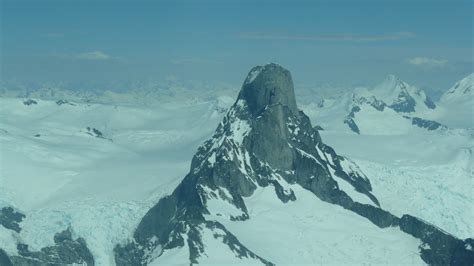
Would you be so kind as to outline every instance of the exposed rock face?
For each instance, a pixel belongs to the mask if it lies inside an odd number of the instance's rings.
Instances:
[[[28,266],[59,265],[82,264],[91,266],[94,265],[94,259],[86,244],[85,240],[82,238],[73,239],[72,236],[71,229],[67,229],[58,233],[54,237],[55,246],[43,247],[40,251],[29,251],[28,245],[21,242],[20,240],[17,246],[18,255],[8,255],[0,246],[0,266],[6,266],[12,265],[19,266]],[[13,231],[13,234],[18,234],[21,230],[20,223],[26,216],[10,207],[5,207],[0,210],[0,225]]]
[[[347,116],[344,121],[345,125],[346,123],[352,131],[358,134],[360,134],[360,130],[355,121],[355,114],[361,110],[360,107],[356,105],[352,107],[351,111]]]
[[[0,265],[5,266],[11,266],[13,265],[10,259],[6,253],[5,251],[0,248]]]
[[[394,103],[389,106],[389,107],[398,112],[407,113],[415,112],[415,108],[416,102],[406,90],[402,90],[404,91],[401,91]]]
[[[400,221],[400,226],[401,230],[422,240],[424,244],[420,245],[420,253],[424,261],[431,265],[471,265],[474,261],[474,253],[473,249],[474,243],[474,239],[469,238],[464,241],[456,238],[436,227],[418,218],[408,215],[403,215]]]
[[[424,102],[426,106],[430,109],[434,109],[436,108],[436,104],[427,96]]]
[[[270,106],[280,104],[289,108],[292,113],[297,113],[297,110],[291,73],[277,64],[270,63],[264,66],[257,66],[252,69],[246,79],[238,98],[245,100],[248,105],[250,111],[253,115],[261,113],[266,106]]]
[[[10,259],[13,265],[29,266],[30,265],[68,265],[73,264],[94,265],[94,260],[92,255],[88,249],[84,239],[80,238],[73,240],[70,229],[68,229],[55,235],[54,238],[55,245],[53,246],[43,248],[37,252],[28,251],[28,245],[22,244],[17,245],[19,256],[11,256]]]
[[[446,129],[447,127],[435,121],[424,119],[418,117],[414,117],[412,118],[404,116],[406,118],[411,120],[413,125],[415,125],[419,127],[424,128],[430,131],[436,130],[439,129]]]
[[[66,100],[62,99],[59,100],[57,100],[56,103],[58,106],[64,105],[64,104],[73,106],[76,105]]]
[[[371,192],[372,188],[370,182],[354,163],[347,158],[337,155],[333,149],[322,142],[319,132],[312,126],[308,117],[302,112],[297,110],[290,72],[275,63],[253,68],[245,81],[237,100],[217,128],[213,136],[200,147],[192,160],[190,171],[172,194],[161,199],[143,218],[135,231],[133,239],[129,243],[115,247],[115,257],[117,265],[145,265],[155,260],[159,263],[160,256],[176,248],[188,250],[190,263],[198,263],[202,257],[206,257],[209,245],[203,242],[204,234],[211,232],[214,236],[214,241],[232,250],[237,259],[244,258],[252,260],[256,263],[273,264],[247,248],[228,230],[212,217],[218,216],[235,221],[244,221],[252,218],[247,210],[246,197],[252,196],[258,187],[272,187],[280,200],[284,203],[298,199],[290,185],[298,185],[310,191],[320,200],[339,205],[364,217],[379,227],[396,227],[401,223],[399,218],[380,208],[378,200]],[[363,204],[353,199],[337,185],[339,179],[346,181],[357,191],[365,195],[369,204]]]
[[[36,101],[32,99],[27,99],[29,100],[26,100],[22,103],[27,106],[32,105],[36,105],[38,104],[37,101]]]
[[[8,229],[14,230],[17,233],[21,231],[21,229],[19,223],[24,219],[25,215],[17,211],[16,211],[11,207],[3,207],[0,211],[0,225]]]

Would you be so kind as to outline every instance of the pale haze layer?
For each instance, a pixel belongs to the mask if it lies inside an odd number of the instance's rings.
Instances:
[[[74,87],[92,86],[98,89],[119,86],[125,82],[176,77],[181,79],[211,82],[223,82],[239,86],[251,66],[268,62],[278,62],[293,70],[296,86],[311,86],[322,83],[353,85],[375,84],[389,74],[394,74],[419,87],[445,91],[456,81],[472,72],[473,45],[472,34],[472,1],[368,1],[261,1],[257,3],[253,1],[161,1],[157,3],[149,1],[1,1],[1,81],[30,84],[61,83]]]

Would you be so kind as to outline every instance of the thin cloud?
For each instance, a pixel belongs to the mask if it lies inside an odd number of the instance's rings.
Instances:
[[[43,37],[48,38],[59,38],[64,37],[64,34],[62,33],[45,33],[40,35]]]
[[[53,54],[52,56],[56,57],[57,58],[71,60],[94,61],[101,61],[118,60],[122,61],[123,59],[119,57],[115,57],[105,53],[106,52],[98,51],[89,51],[91,52],[86,52],[75,54]]]
[[[358,34],[320,34],[308,35],[286,34],[271,33],[253,32],[244,32],[238,34],[237,37],[241,39],[269,40],[297,40],[320,41],[336,41],[359,42],[368,42],[379,41],[398,40],[403,39],[412,38],[416,36],[416,34],[411,32],[399,32],[383,34],[368,35]]]
[[[425,67],[443,67],[447,65],[448,61],[448,60],[439,59],[424,57],[413,57],[415,58],[408,59],[407,62],[412,65],[416,66]]]
[[[177,65],[184,64],[192,63],[190,64],[218,64],[223,63],[220,61],[211,59],[197,58],[179,58],[177,59],[172,59],[171,58],[170,63]]]
[[[77,59],[90,60],[108,60],[113,58],[109,55],[103,52],[99,51],[91,51],[93,52],[89,52],[81,53],[77,55],[76,56]]]

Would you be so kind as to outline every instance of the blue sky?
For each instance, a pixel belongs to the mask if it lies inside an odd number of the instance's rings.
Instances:
[[[376,83],[390,73],[416,85],[444,89],[473,71],[473,1],[456,0],[344,1],[340,0],[326,1],[113,1],[106,0],[86,1],[73,0],[49,1],[1,0],[1,57],[2,79],[29,82],[64,82],[72,84],[90,83],[103,84],[137,80],[161,79],[171,75],[186,80],[197,80],[209,82],[225,82],[239,86],[252,66],[276,61],[291,70],[297,85],[310,85],[324,83],[355,85]]]

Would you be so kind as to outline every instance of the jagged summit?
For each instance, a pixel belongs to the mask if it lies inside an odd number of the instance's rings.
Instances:
[[[402,81],[397,75],[393,74],[388,74],[382,82],[382,83],[391,84],[396,84],[402,82]]]
[[[254,67],[249,73],[242,87],[238,99],[245,99],[249,107],[250,111],[254,114],[258,114],[266,107],[270,105],[281,104],[288,107],[293,113],[297,113],[296,101],[291,73],[286,69],[279,65],[274,63],[270,63],[266,65]]]
[[[425,112],[436,108],[435,103],[426,95],[424,91],[405,82],[395,75],[391,74],[386,77],[382,82],[370,89],[362,88],[357,89],[353,97],[356,102],[368,102],[378,110],[383,111],[384,107],[388,107],[399,113],[406,113]]]
[[[391,74],[386,77],[378,84],[373,88],[373,92],[380,98],[384,98],[380,100],[384,100],[388,102],[387,103],[397,97],[400,92],[406,92],[408,88],[409,90],[410,85],[409,85],[397,76],[393,74]]]

